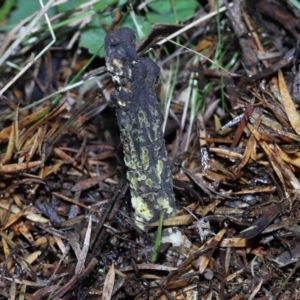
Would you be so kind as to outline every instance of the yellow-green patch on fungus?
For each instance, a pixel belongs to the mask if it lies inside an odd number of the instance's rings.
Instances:
[[[147,119],[144,111],[143,110],[139,110],[138,115],[139,123],[141,124],[147,121]]]
[[[158,203],[161,207],[161,209],[165,209],[167,214],[171,214],[173,212],[173,208],[170,206],[169,199],[164,197],[159,197],[157,200]]]
[[[161,176],[164,165],[162,161],[160,160],[158,160],[156,167],[156,174],[158,181],[159,185],[161,182]]]
[[[137,172],[137,177],[138,175],[137,180],[140,181],[144,181],[148,178],[147,177],[146,175],[141,173],[142,172]]]
[[[137,190],[138,182],[136,178],[137,177],[132,176],[128,176],[128,178],[130,182],[132,188],[134,188],[134,190]]]
[[[136,214],[144,220],[142,221],[147,221],[151,220],[152,217],[153,219],[153,215],[151,211],[148,207],[147,203],[145,201],[142,197],[136,196],[138,197],[132,197],[131,199],[132,205],[135,210]]]
[[[126,156],[124,158],[125,165],[129,168],[132,169],[136,169],[136,161],[131,158],[132,157]]]
[[[145,183],[148,187],[152,187],[153,183],[154,182],[150,179],[146,179]]]
[[[143,147],[142,150],[141,158],[144,171],[145,170],[147,170],[149,166],[149,154],[147,148]]]

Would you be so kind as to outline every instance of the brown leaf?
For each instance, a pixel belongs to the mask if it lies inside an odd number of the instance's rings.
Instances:
[[[238,247],[244,248],[242,247],[247,247],[247,243],[246,239],[237,237],[232,237],[234,238],[225,238],[221,241],[220,246],[225,248],[229,247],[240,248]]]
[[[0,174],[14,173],[26,170],[39,166],[44,162],[41,161],[37,161],[33,162],[23,163],[16,164],[12,164],[1,166],[0,167]]]
[[[34,242],[34,239],[28,228],[24,223],[23,221],[19,220],[19,222],[18,222],[14,225],[20,234],[22,234],[33,246]]]
[[[199,259],[199,270],[200,274],[203,274],[207,266],[212,255],[216,249],[216,248],[220,243],[224,234],[226,233],[226,229],[223,229],[217,233],[216,236],[215,236],[206,242],[199,250],[207,248],[210,249],[210,250],[204,253]]]
[[[190,215],[180,215],[182,216],[177,216],[172,218],[166,219],[163,222],[163,226],[173,226],[188,225],[193,221],[193,217]],[[150,224],[148,224],[148,226],[152,226],[157,227],[159,223],[160,222],[154,222]]]
[[[9,255],[10,253],[10,250],[7,242],[5,238],[2,237],[1,240],[2,242],[3,252],[6,259]],[[12,261],[11,257],[7,263],[7,268],[10,272],[14,264],[13,259]]]
[[[278,70],[279,87],[282,99],[283,104],[285,109],[285,111],[292,126],[295,131],[299,136],[300,134],[300,119],[299,114],[296,110],[296,108],[294,103],[290,95],[287,87],[281,70]]]
[[[24,128],[24,127],[37,120],[37,118],[50,109],[50,106],[47,106],[23,119],[18,122],[18,129],[20,130]],[[0,143],[7,140],[9,137],[11,133],[12,127],[15,126],[14,124],[4,129],[0,132]]]
[[[25,132],[20,138],[19,143],[19,147],[34,133],[40,126],[44,124],[50,120],[55,118],[61,114],[65,109],[66,111],[66,107],[62,105],[60,105],[53,110],[41,119],[33,124],[29,129],[25,131]]]
[[[3,165],[10,161],[10,160],[13,155],[13,151],[16,144],[15,143],[15,139],[16,127],[14,126],[12,126],[12,130],[11,131],[9,140],[6,153],[2,160],[2,165]]]
[[[255,98],[253,98],[248,105],[241,120],[237,129],[235,133],[234,138],[230,147],[230,151],[231,150],[236,147],[241,137],[249,118],[252,114],[253,108],[254,108]]]
[[[20,212],[15,214],[11,214],[8,220],[5,225],[2,229],[3,230],[7,229],[5,228],[9,228],[9,227],[23,216],[23,211]]]
[[[115,282],[115,278],[114,265],[112,264],[106,276],[103,288],[102,300],[110,300],[112,295],[114,283]]]
[[[285,164],[268,145],[268,144],[260,139],[260,133],[250,124],[248,124],[248,127],[266,153],[268,158],[270,161],[277,175],[280,179],[283,185],[285,186],[288,181],[292,186],[295,190],[300,190],[300,184],[298,180],[288,167]],[[286,179],[288,179],[286,182],[283,177],[283,176],[283,174]]]
[[[103,173],[105,174],[101,174],[101,179],[96,177],[97,176],[82,180],[78,182],[72,187],[72,191],[74,192],[81,191],[88,189],[93,186],[94,186],[100,182],[98,181],[102,181],[102,182],[108,178],[110,178],[112,175],[112,173]]]

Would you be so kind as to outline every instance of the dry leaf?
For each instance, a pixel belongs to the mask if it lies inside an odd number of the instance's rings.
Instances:
[[[114,283],[115,282],[115,278],[114,265],[112,264],[106,276],[103,288],[102,300],[110,300],[112,295]]]
[[[281,70],[279,69],[278,71],[279,87],[285,111],[292,126],[295,131],[299,136],[300,134],[300,121],[299,114],[296,110],[295,104],[294,103],[290,95],[287,87]]]

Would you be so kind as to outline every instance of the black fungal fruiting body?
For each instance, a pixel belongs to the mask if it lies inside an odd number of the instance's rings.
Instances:
[[[162,209],[165,209],[165,218],[177,215],[170,168],[167,161],[167,154],[162,129],[162,120],[160,108],[155,92],[155,84],[160,72],[159,68],[155,62],[148,58],[143,57],[139,57],[135,49],[135,34],[130,28],[121,28],[108,34],[105,39],[106,63],[107,68],[112,77],[116,90],[112,96],[112,100],[115,107],[125,158],[125,163],[128,169],[127,174],[127,178],[130,184],[132,204],[135,210],[135,218],[138,225],[143,228],[142,223],[146,223],[158,221]]]

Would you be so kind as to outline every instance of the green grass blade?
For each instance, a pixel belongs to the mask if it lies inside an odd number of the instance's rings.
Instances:
[[[153,263],[157,260],[158,256],[157,250],[161,243],[162,231],[163,222],[164,218],[164,209],[161,213],[159,221],[158,228],[156,235],[154,247],[153,252],[151,258],[151,262]]]
[[[296,0],[290,0],[290,4],[291,2],[299,11],[300,9],[300,3]]]
[[[63,276],[56,285],[52,291],[48,298],[48,300],[51,300],[53,295],[54,294],[56,290],[58,290],[59,287],[64,278]]]

